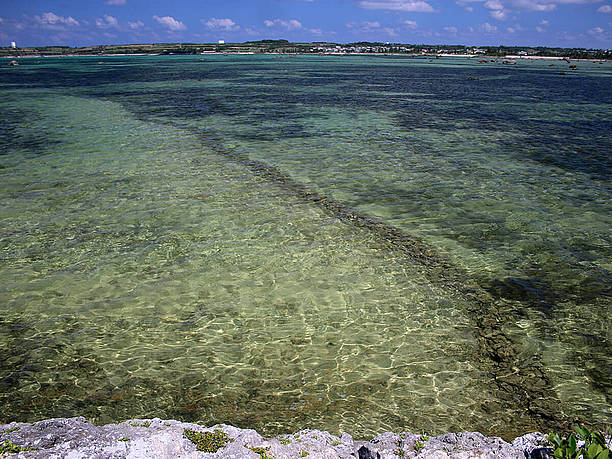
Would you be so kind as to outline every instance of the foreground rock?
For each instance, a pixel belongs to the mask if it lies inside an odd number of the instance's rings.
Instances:
[[[15,423],[0,426],[0,452],[14,452],[14,457],[37,458],[216,458],[291,459],[305,457],[310,459],[327,458],[367,459],[416,458],[505,458],[548,457],[546,450],[540,446],[545,442],[543,435],[538,433],[528,434],[508,443],[497,437],[486,437],[479,433],[448,434],[432,438],[408,433],[395,434],[386,432],[368,442],[356,441],[348,434],[344,433],[339,437],[317,430],[304,430],[294,434],[265,438],[253,430],[236,428],[232,426],[222,425],[207,428],[196,424],[156,419],[146,420],[133,420],[98,427],[89,423],[82,417],[45,420],[31,424]],[[213,452],[197,451],[196,442],[200,449],[217,450]]]

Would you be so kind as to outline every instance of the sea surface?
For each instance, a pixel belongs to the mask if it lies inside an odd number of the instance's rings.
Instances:
[[[386,430],[437,433],[468,430],[510,437],[534,430],[548,431],[579,422],[595,426],[612,423],[612,62],[573,62],[520,60],[515,66],[464,58],[369,56],[208,55],[57,58],[23,58],[18,67],[0,66],[0,423],[82,415],[97,423],[155,417],[253,428],[270,435],[311,427],[364,438]]]

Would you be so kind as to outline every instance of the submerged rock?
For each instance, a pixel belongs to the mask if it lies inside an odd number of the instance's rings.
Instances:
[[[396,434],[388,432],[379,435],[370,441],[356,441],[348,434],[344,433],[339,437],[324,431],[304,430],[297,433],[268,438],[264,438],[255,431],[221,424],[211,427],[204,427],[197,424],[157,419],[145,420],[139,419],[101,426],[94,426],[81,417],[44,420],[33,424],[15,423],[0,426],[0,446],[24,458],[161,458],[251,458],[272,457],[276,459],[289,459],[305,457],[313,459],[340,458],[344,459],[441,458],[527,458],[535,450],[539,457],[546,457],[547,451],[540,446],[546,441],[541,433],[533,433],[520,437],[509,443],[497,437],[486,437],[479,433],[446,434],[436,437],[429,437],[407,433]]]

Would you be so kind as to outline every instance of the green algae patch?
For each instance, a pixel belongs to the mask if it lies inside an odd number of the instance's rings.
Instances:
[[[139,423],[132,423],[131,426],[136,427],[144,427],[146,428],[150,427],[151,423],[150,421],[145,421],[147,422]]]
[[[269,452],[267,448],[259,447],[249,447],[252,451],[260,455],[260,459],[274,459],[273,455],[268,454]]]
[[[184,437],[188,439],[197,446],[195,450],[214,453],[223,448],[230,442],[233,441],[224,431],[218,429],[213,432],[200,432],[189,429],[184,429]]]
[[[0,446],[0,455],[11,453],[17,453],[27,451],[38,451],[38,448],[29,447],[25,447],[14,444],[11,440],[5,440]]]

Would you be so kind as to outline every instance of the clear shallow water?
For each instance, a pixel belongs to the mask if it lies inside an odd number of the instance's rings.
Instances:
[[[610,296],[610,124],[610,64],[580,63],[578,71],[560,75],[562,64],[521,62],[515,66],[481,65],[465,59],[446,59],[210,56],[57,59],[25,60],[18,68],[1,67],[0,244],[0,392],[2,421],[82,414],[97,422],[155,416],[253,427],[267,433],[294,431],[308,426],[366,436],[385,430],[474,430],[510,436],[534,429],[546,430],[576,419],[592,423],[611,421]]]

